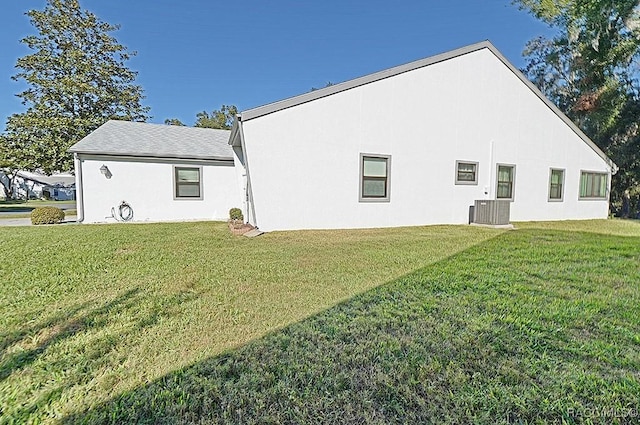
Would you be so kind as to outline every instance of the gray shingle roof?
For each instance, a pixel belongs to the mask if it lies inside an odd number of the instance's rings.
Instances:
[[[69,151],[75,153],[163,158],[233,160],[232,150],[228,143],[230,131],[214,129],[164,125],[125,121],[110,120],[71,147]]]

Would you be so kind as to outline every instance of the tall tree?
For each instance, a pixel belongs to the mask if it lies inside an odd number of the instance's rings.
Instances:
[[[17,145],[32,157],[31,167],[39,169],[47,173],[72,170],[73,166],[72,157],[67,151],[70,146],[110,119],[142,121],[147,119],[148,107],[142,106],[143,89],[134,83],[137,73],[129,69],[125,64],[134,54],[109,34],[120,27],[102,21],[96,15],[82,8],[77,0],[48,0],[44,10],[30,10],[26,14],[37,31],[37,35],[30,35],[21,40],[33,52],[17,60],[18,73],[12,79],[26,81],[28,88],[17,95],[28,108],[25,112],[13,115],[8,119],[4,141],[4,151],[10,151]]]
[[[195,123],[195,127],[202,127],[218,129],[231,129],[235,117],[238,113],[237,107],[233,105],[222,105],[221,110],[215,110],[210,114],[204,110],[196,115],[197,119]]]
[[[640,89],[638,85],[638,59],[640,55],[640,13],[638,0],[513,0],[516,4],[556,29],[556,35],[550,39],[539,37],[527,43],[524,53],[528,63],[524,70],[528,77],[599,145],[619,166],[620,170],[613,180],[613,199],[619,199],[624,190],[637,188],[640,183],[640,137],[639,133],[640,115]]]

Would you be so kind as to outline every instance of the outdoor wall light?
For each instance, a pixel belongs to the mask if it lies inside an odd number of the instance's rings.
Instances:
[[[108,179],[112,178],[112,174],[107,166],[103,164],[100,168],[100,172]]]

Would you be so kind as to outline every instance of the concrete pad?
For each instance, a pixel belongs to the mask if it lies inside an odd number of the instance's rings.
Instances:
[[[0,219],[0,226],[30,226],[31,222],[30,218],[10,218],[6,219]]]
[[[477,223],[470,223],[471,226],[482,227],[497,229],[512,230],[516,228],[512,225],[514,224],[498,225],[483,224]]]
[[[251,238],[264,234],[264,232],[260,231],[260,230],[256,228],[244,233],[245,238],[246,237]]]

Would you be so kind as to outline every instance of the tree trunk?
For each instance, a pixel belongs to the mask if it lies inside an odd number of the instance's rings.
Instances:
[[[6,179],[0,179],[0,183],[4,191],[5,196],[5,200],[13,199],[14,195],[15,195],[14,190],[14,183],[17,176],[17,170],[14,170],[10,172],[4,171],[2,172]]]

